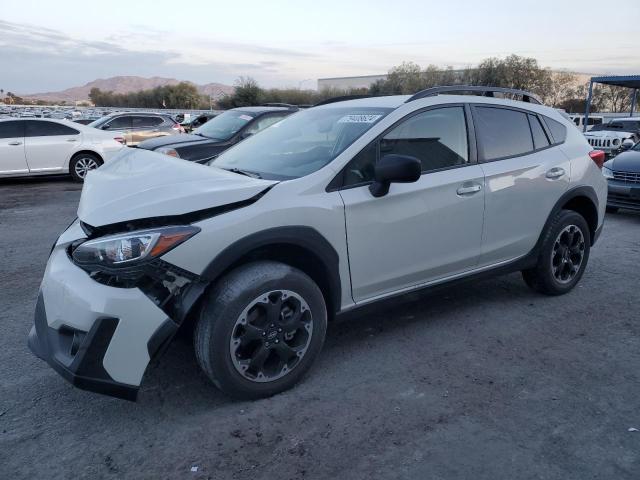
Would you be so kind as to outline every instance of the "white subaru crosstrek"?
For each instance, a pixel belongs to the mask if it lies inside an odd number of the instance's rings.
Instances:
[[[592,149],[579,131],[556,111],[542,105],[530,93],[493,88],[438,87],[410,96],[372,97],[329,103],[296,113],[218,156],[208,167],[147,151],[127,150],[86,178],[76,220],[55,242],[44,274],[29,342],[31,349],[77,387],[134,400],[150,360],[165,348],[181,325],[195,324],[193,331],[196,359],[211,380],[224,392],[240,398],[266,397],[291,387],[307,372],[322,348],[328,321],[336,315],[399,294],[492,272],[521,271],[528,286],[550,296],[569,292],[583,276],[591,249],[602,228],[608,187],[600,170],[605,155]],[[494,98],[496,92],[513,95],[516,99]],[[458,90],[482,95],[451,95]]]

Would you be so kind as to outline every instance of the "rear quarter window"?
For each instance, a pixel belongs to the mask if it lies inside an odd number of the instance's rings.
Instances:
[[[553,143],[558,144],[563,143],[566,139],[567,134],[567,130],[565,126],[561,123],[548,117],[542,116],[549,129],[553,138]]]

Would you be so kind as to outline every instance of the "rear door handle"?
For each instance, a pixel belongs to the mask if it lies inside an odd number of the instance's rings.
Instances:
[[[565,171],[563,168],[559,167],[555,167],[553,168],[552,168],[546,172],[546,178],[550,179],[554,179],[559,178],[565,175]]]
[[[68,141],[66,142],[75,142],[78,140],[74,138],[70,138],[66,140]]]
[[[9,142],[8,145],[13,146],[17,146],[22,145],[22,142],[18,141],[11,141],[13,142]]]
[[[457,189],[457,194],[461,196],[474,194],[480,191],[481,191],[482,187],[480,184],[474,183],[466,183]]]

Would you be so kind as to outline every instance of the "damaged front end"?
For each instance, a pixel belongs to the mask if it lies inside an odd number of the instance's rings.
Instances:
[[[147,364],[164,350],[207,285],[199,276],[161,260],[160,256],[197,233],[199,228],[187,225],[93,237],[87,225],[82,230],[79,222],[75,222],[56,242],[47,265],[36,307],[34,326],[29,336],[28,344],[33,352],[48,363],[66,379],[79,388],[135,401]]]

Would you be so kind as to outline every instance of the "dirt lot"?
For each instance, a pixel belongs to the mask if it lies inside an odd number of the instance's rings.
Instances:
[[[594,250],[584,280],[571,294],[557,298],[542,297],[528,290],[517,274],[410,297],[355,314],[331,326],[321,359],[304,382],[291,391],[259,402],[233,402],[218,392],[198,369],[188,339],[178,339],[158,363],[150,366],[137,404],[76,390],[27,350],[26,342],[39,285],[51,243],[74,217],[81,188],[67,179],[0,182],[0,458],[0,478],[43,478],[318,479],[640,479],[640,430],[640,401],[640,215],[629,213],[608,216],[602,238]]]

